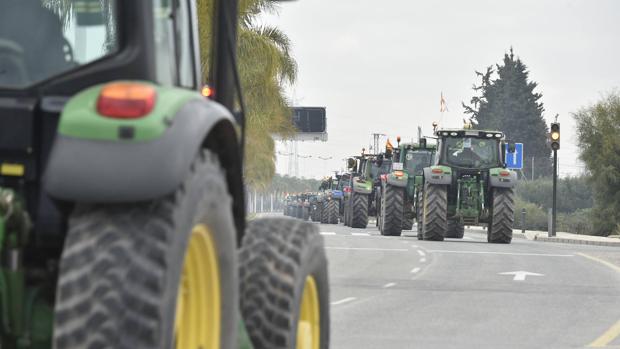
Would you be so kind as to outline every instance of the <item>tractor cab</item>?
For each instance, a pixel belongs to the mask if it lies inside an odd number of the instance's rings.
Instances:
[[[489,131],[465,129],[443,129],[436,132],[438,139],[439,157],[438,155],[436,164],[440,165],[444,165],[460,169],[466,169],[481,170],[498,167],[504,167],[504,157],[501,150],[505,147],[504,142],[505,137],[503,133],[498,131]]]

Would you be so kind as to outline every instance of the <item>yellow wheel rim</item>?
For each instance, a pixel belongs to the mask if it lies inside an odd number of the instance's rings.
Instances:
[[[193,227],[186,254],[177,299],[175,325],[175,347],[180,349],[209,348],[220,348],[220,343],[221,296],[220,291],[220,279],[216,249],[211,232],[204,224]]]
[[[305,282],[301,301],[299,318],[297,330],[297,349],[320,349],[320,321],[319,298],[315,280],[313,276],[307,276]]]

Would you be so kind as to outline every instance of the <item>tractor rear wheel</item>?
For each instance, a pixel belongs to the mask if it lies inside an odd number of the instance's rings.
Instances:
[[[455,238],[462,239],[464,235],[464,226],[460,219],[452,219],[448,220],[448,229],[445,237],[448,238]]]
[[[310,208],[308,207],[302,207],[303,213],[303,218],[301,218],[305,221],[308,221],[310,216]]]
[[[402,229],[404,190],[403,188],[395,187],[388,184],[385,187],[382,197],[381,210],[382,219],[381,220],[381,234],[387,236],[400,236],[402,232]]]
[[[77,204],[69,220],[69,227],[60,263],[54,319],[54,348],[236,348],[238,334],[238,276],[235,226],[224,172],[215,154],[204,149],[196,158],[187,177],[177,191],[165,197],[147,202],[126,204]]]
[[[320,223],[325,224],[329,223],[328,222],[328,213],[326,201],[324,201],[319,204],[320,216]]]
[[[422,220],[423,208],[422,210],[423,204],[423,195],[421,191],[416,191],[416,205],[415,210],[416,214],[417,226],[416,224],[417,236],[418,240],[423,240],[423,227]]]
[[[328,201],[327,209],[328,215],[328,224],[338,224],[338,217],[339,213],[338,211],[339,209],[337,201],[333,200],[329,200],[331,201]]]
[[[307,348],[312,349],[327,348],[329,344],[329,294],[327,262],[322,238],[314,225],[289,219],[268,218],[250,222],[242,243],[240,254],[241,304],[241,313],[255,349],[270,349]]]
[[[405,201],[404,203],[403,216],[403,222],[402,229],[405,230],[412,230],[414,222],[414,214],[412,204],[409,202]]]
[[[447,185],[436,185],[425,182],[423,196],[424,194],[423,211],[423,239],[426,240],[443,241],[447,228]]]
[[[492,195],[493,205],[491,209],[491,221],[488,226],[487,239],[489,243],[510,243],[512,238],[514,218],[514,193],[512,188],[493,188]]]
[[[351,206],[352,212],[351,219],[351,228],[366,228],[368,223],[368,195],[353,192],[351,195]]]

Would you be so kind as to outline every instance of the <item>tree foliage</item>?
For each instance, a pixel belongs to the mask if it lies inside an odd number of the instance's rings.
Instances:
[[[504,131],[509,141],[524,143],[524,173],[529,179],[532,175],[532,156],[534,160],[534,177],[547,176],[552,175],[552,165],[550,157],[550,149],[547,144],[547,137],[548,129],[543,117],[544,107],[540,100],[542,95],[534,91],[538,85],[529,79],[529,73],[525,64],[515,55],[511,47],[510,53],[504,54],[503,63],[487,67],[485,72],[475,72],[480,81],[480,85],[472,87],[476,94],[470,101],[470,105],[462,104],[471,121],[480,129],[490,129]]]
[[[580,157],[586,165],[591,175],[591,182],[594,194],[594,207],[593,212],[594,232],[598,235],[607,235],[620,227],[620,136],[620,96],[619,92],[613,92],[604,97],[594,105],[581,109],[573,115],[577,123],[577,131],[579,147],[581,151]]]
[[[593,207],[593,198],[592,187],[588,176],[560,178],[557,183],[557,211],[560,213],[571,213],[581,209],[588,209]],[[532,181],[519,181],[516,190],[517,195],[523,200],[534,204],[546,210],[552,207],[552,178],[542,178]]]
[[[291,54],[291,43],[285,33],[273,26],[257,24],[257,17],[263,12],[276,10],[275,2],[267,0],[241,0],[239,4],[238,59],[238,66],[246,110],[246,137],[244,175],[246,183],[252,188],[260,190],[266,189],[275,173],[275,143],[271,134],[278,134],[284,137],[292,136],[295,131],[290,118],[291,112],[284,94],[284,87],[294,82],[297,75],[297,65]],[[204,72],[208,77],[211,61],[212,24],[209,20],[213,11],[213,0],[198,0],[198,8],[200,23],[201,54]]]

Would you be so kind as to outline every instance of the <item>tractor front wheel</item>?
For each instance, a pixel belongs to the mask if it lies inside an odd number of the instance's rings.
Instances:
[[[402,188],[392,186],[390,184],[386,185],[382,196],[381,211],[381,234],[387,236],[400,236],[402,232],[402,228],[403,224],[402,219],[403,219],[404,189]]]
[[[322,239],[314,225],[289,219],[267,218],[250,222],[242,243],[240,254],[241,310],[248,332],[255,349],[276,349],[303,348],[314,349],[327,348],[329,344],[329,294],[327,262]]]
[[[512,238],[514,218],[514,193],[512,188],[493,188],[492,195],[493,205],[491,211],[491,222],[489,223],[487,235],[488,242],[493,243],[510,243]]]
[[[425,240],[443,241],[447,228],[447,186],[443,185],[436,185],[425,182],[423,196],[424,194],[422,221],[423,229],[422,233],[424,241]]]
[[[232,200],[228,193],[225,174],[214,154],[205,150],[198,155],[187,178],[175,193],[149,202],[101,205],[77,204],[71,216],[60,263],[54,321],[54,348],[236,348],[238,334],[238,274],[236,248],[236,234],[231,207]]]

